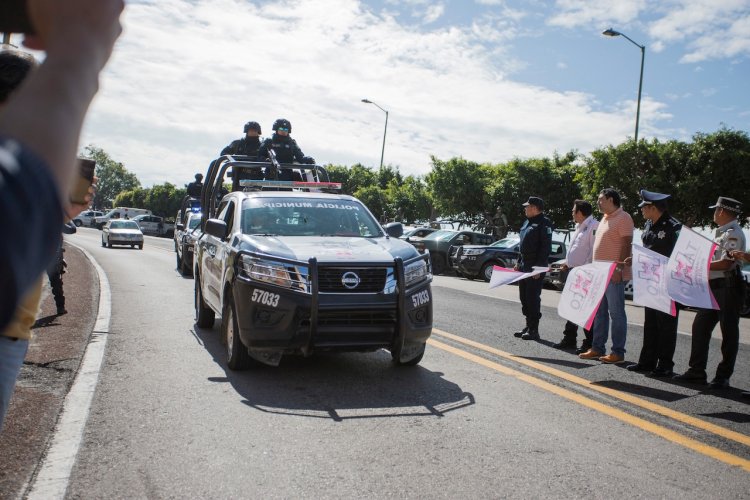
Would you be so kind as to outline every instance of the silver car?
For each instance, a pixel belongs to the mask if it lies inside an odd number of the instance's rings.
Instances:
[[[136,222],[131,220],[109,220],[103,228],[102,233],[102,238],[101,242],[103,247],[118,245],[129,245],[132,249],[137,245],[142,251],[144,242],[144,237],[140,228]]]

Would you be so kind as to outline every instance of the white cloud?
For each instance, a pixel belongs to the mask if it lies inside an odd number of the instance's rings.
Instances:
[[[647,4],[645,0],[556,0],[555,5],[558,12],[548,20],[548,24],[570,28],[586,25],[604,26],[611,24],[622,24],[634,21],[642,10],[646,8]]]
[[[424,14],[423,23],[428,24],[432,23],[436,21],[443,16],[446,7],[442,4],[429,5]]]
[[[556,64],[556,66],[558,69],[562,69],[563,70],[568,68],[566,67],[568,67],[566,63],[561,61]]]
[[[557,92],[512,81],[507,75],[518,63],[500,42],[489,50],[484,36],[494,25],[496,39],[512,35],[495,25],[476,23],[466,28],[452,27],[419,32],[412,26],[402,26],[391,16],[373,13],[354,0],[282,0],[261,6],[239,0],[163,0],[147,3],[129,2],[124,19],[125,32],[118,43],[85,127],[82,145],[97,144],[123,163],[147,185],[168,181],[182,185],[205,168],[224,146],[242,134],[242,124],[251,119],[259,121],[267,135],[274,118],[285,117],[293,123],[293,134],[304,151],[322,163],[378,165],[385,116],[378,108],[360,102],[367,97],[390,111],[384,162],[399,166],[404,174],[427,174],[430,154],[445,158],[459,155],[476,161],[500,162],[515,156],[540,156],[574,148],[585,151],[626,138],[634,111],[628,104],[606,112],[596,108],[591,95],[577,92]],[[644,130],[655,129],[655,121],[668,118],[661,104],[645,99],[642,111]]]

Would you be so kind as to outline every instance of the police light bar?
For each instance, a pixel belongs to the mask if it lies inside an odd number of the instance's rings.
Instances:
[[[243,179],[239,181],[240,186],[245,187],[255,187],[264,188],[268,187],[273,188],[303,188],[308,189],[312,188],[340,190],[342,185],[341,183],[328,182],[313,182],[293,181],[261,180]]]

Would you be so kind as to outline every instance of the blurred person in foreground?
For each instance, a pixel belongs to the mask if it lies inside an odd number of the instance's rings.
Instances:
[[[30,49],[47,51],[45,59],[38,69],[28,68],[15,83],[21,86],[10,88],[0,111],[0,209],[6,217],[4,238],[0,239],[0,370],[0,428],[28,346],[28,339],[19,338],[8,332],[9,326],[25,326],[10,323],[28,305],[27,314],[35,318],[41,289],[40,277],[54,257],[59,241],[64,214],[71,216],[85,207],[71,205],[67,200],[78,174],[76,155],[81,126],[89,105],[98,89],[98,75],[106,63],[121,29],[119,18],[124,6],[123,0],[27,0],[26,9],[34,34],[25,36],[24,45]],[[0,13],[6,14],[7,4],[0,7]]]
[[[124,5],[123,0],[28,0],[26,6],[35,34],[26,36],[24,43],[29,49],[46,50],[46,59],[21,85],[6,102],[0,114],[0,211],[5,217],[5,238],[0,239],[0,330],[7,326],[18,303],[54,257],[67,196],[76,179],[77,170],[76,155],[82,123],[89,105],[98,89],[98,76],[109,57],[114,43],[121,31],[119,17]]]

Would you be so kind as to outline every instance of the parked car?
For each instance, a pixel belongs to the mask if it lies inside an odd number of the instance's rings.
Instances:
[[[166,222],[162,217],[144,214],[133,217],[132,220],[136,221],[144,234],[163,237],[174,237],[174,224]]]
[[[428,227],[419,227],[408,230],[399,238],[410,242],[413,241],[417,241],[422,239],[428,235],[432,233],[437,231],[437,229]]]
[[[450,248],[454,246],[472,245],[489,245],[493,240],[493,236],[468,230],[461,231],[449,230],[438,230],[428,235],[421,240],[411,242],[420,253],[429,253],[431,261],[433,274],[441,274],[451,268],[448,259]]]
[[[489,283],[492,273],[492,267],[497,266],[511,268],[517,263],[520,240],[516,236],[497,241],[490,245],[465,245],[457,251],[452,263],[458,273],[468,278],[481,278]],[[566,256],[566,245],[560,241],[553,240],[551,244],[551,250],[549,258],[550,262],[556,261]]]
[[[177,224],[177,228],[175,231],[175,248],[177,263],[177,268],[182,275],[192,275],[193,271],[193,260],[195,243],[202,233],[200,229],[200,224],[202,217],[201,213],[190,212],[186,220],[186,224]]]
[[[129,220],[109,220],[102,229],[101,238],[102,247],[112,247],[115,245],[129,245],[132,249],[137,245],[142,251],[144,243],[144,236],[136,221]]]
[[[94,227],[94,218],[104,215],[101,211],[88,210],[81,213],[72,220],[76,227],[86,226],[87,227]]]

